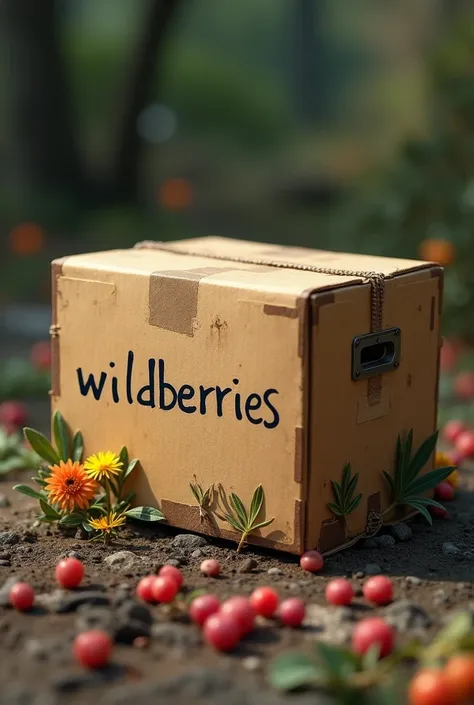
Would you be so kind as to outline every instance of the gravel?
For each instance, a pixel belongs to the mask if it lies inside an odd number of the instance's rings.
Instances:
[[[184,549],[189,550],[194,550],[206,546],[208,543],[206,539],[202,536],[191,534],[177,534],[172,541],[172,546],[176,548]]]

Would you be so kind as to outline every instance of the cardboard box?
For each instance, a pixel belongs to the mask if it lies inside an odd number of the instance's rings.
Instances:
[[[266,498],[260,519],[273,518],[273,523],[248,537],[249,542],[299,554],[310,547],[331,553],[376,530],[382,512],[389,504],[383,470],[393,473],[397,436],[413,429],[415,446],[435,431],[443,270],[435,264],[267,245],[216,238],[202,238],[166,244],[142,243],[131,249],[71,256],[53,262],[53,370],[52,403],[73,427],[82,429],[88,453],[128,446],[131,456],[140,458],[141,468],[133,481],[138,503],[160,507],[170,525],[238,541],[238,535],[222,517],[230,492],[235,492],[248,508],[256,486],[262,484]],[[359,476],[357,489],[363,500],[346,521],[336,518],[327,505],[334,500],[332,481],[340,481],[347,462]],[[212,515],[202,518],[189,487],[194,475],[203,488],[215,484]]]

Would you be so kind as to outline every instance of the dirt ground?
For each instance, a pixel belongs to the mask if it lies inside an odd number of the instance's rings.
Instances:
[[[367,574],[380,572],[393,577],[396,588],[396,602],[380,611],[398,627],[400,641],[409,637],[414,629],[426,634],[439,627],[452,612],[469,605],[473,599],[474,554],[473,473],[464,470],[458,498],[449,505],[449,517],[429,527],[423,519],[410,522],[412,537],[406,541],[393,543],[392,538],[378,539],[383,544],[370,548],[363,544],[328,559],[322,573],[314,576],[301,570],[296,558],[248,548],[239,556],[233,545],[205,539],[160,526],[151,530],[136,526],[126,530],[115,544],[106,547],[35,524],[36,502],[11,490],[11,482],[0,483],[0,511],[0,680],[2,705],[54,705],[65,702],[75,705],[87,705],[93,701],[101,705],[125,705],[139,698],[141,703],[222,703],[231,704],[330,703],[322,694],[283,696],[272,691],[265,681],[268,664],[275,654],[291,647],[307,648],[312,640],[321,638],[342,643],[349,638],[355,621],[373,611],[359,596],[353,608],[325,608],[324,587],[332,576],[348,576],[359,590]],[[249,593],[255,586],[265,584],[275,587],[282,596],[302,596],[308,603],[308,620],[303,629],[291,630],[266,622],[231,655],[217,654],[199,641],[199,630],[179,617],[172,620],[164,606],[153,606],[144,610],[130,597],[140,577],[154,571],[168,561],[176,561],[184,573],[186,592],[203,587],[222,597]],[[72,638],[86,624],[108,628],[123,642],[152,634],[144,647],[120,642],[114,653],[113,666],[101,675],[86,673],[75,665],[71,654]],[[55,585],[54,567],[60,557],[73,553],[83,561],[87,570],[83,587],[62,594]],[[38,605],[32,614],[22,614],[5,607],[5,580],[23,578],[33,585],[38,596]],[[210,580],[200,575],[199,566],[204,557],[215,557],[222,563],[222,577]],[[107,564],[107,558],[124,551],[134,554],[111,558],[114,565]]]

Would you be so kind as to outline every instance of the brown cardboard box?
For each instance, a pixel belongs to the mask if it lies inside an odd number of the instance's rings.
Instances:
[[[142,462],[133,484],[138,503],[160,507],[170,525],[238,540],[236,532],[221,518],[226,495],[236,492],[247,506],[260,482],[266,495],[261,518],[275,518],[271,524],[248,537],[249,542],[295,553],[315,547],[328,554],[371,532],[389,502],[383,471],[393,472],[397,436],[413,429],[415,446],[433,432],[436,426],[442,268],[428,263],[273,246],[218,238],[202,238],[166,244],[142,243],[135,248],[73,256],[53,262],[53,409],[59,409],[72,427],[82,429],[88,453],[128,446],[131,454]],[[340,480],[347,462],[359,476],[357,491],[364,497],[346,523],[334,517],[327,505],[333,500],[332,480]],[[195,476],[204,488],[216,483],[212,516],[202,520],[189,486]]]

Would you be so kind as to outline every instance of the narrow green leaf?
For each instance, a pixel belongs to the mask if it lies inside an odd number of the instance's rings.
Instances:
[[[138,463],[138,459],[134,459],[129,462],[128,466],[125,466],[125,468],[120,475],[120,481],[121,485],[123,485],[125,481],[131,474],[134,470]]]
[[[241,500],[235,493],[230,493],[230,502],[232,507],[237,514],[243,525],[247,527],[249,523],[248,518],[247,512]]]
[[[245,527],[238,523],[238,520],[228,514],[224,514],[224,518],[236,531],[241,532],[245,531]]]
[[[31,480],[35,482],[41,486],[44,487],[46,483],[45,480],[44,480],[39,477],[32,477]]]
[[[73,514],[62,517],[59,523],[60,525],[67,526],[75,527],[79,526],[83,523],[84,519],[82,515],[76,514]]]
[[[93,530],[89,523],[87,521],[83,521],[82,523],[82,527],[87,533],[91,533]]]
[[[213,489],[212,485],[206,489],[206,490],[203,495],[202,502],[202,506],[207,506],[210,502],[211,498],[211,494]]]
[[[249,516],[249,524],[251,527],[256,520],[261,510],[263,504],[264,498],[264,493],[262,485],[259,485],[256,489],[253,495],[250,507]]]
[[[123,446],[119,454],[119,459],[122,464],[121,468],[127,468],[129,464],[129,458],[128,451],[126,446]]]
[[[251,531],[253,531],[264,527],[269,525],[270,524],[274,521],[274,518],[270,518],[272,519],[269,519],[254,525],[251,527]]]
[[[426,518],[429,524],[432,525],[433,522],[430,514],[426,508],[425,505],[416,500],[412,500],[409,502],[405,502],[406,505],[411,507],[415,509]]]
[[[319,659],[326,667],[333,678],[345,680],[350,675],[354,673],[357,669],[357,664],[353,656],[350,652],[346,651],[323,642],[319,642],[314,646]]]
[[[435,488],[439,483],[444,481],[451,474],[455,468],[453,467],[447,467],[443,468],[437,468],[428,472],[414,480],[405,488],[405,494],[422,494]]]
[[[201,505],[201,499],[198,492],[197,488],[198,487],[189,482],[189,485],[194,497],[199,505],[200,503]]]
[[[347,498],[349,501],[352,497],[355,491],[358,481],[359,477],[359,473],[356,473],[349,482],[347,490]]]
[[[144,506],[139,506],[141,507],[136,507],[129,510],[125,513],[127,516],[135,520],[145,521],[150,522],[161,521],[165,519],[165,517],[160,510],[152,507]]]
[[[72,448],[72,460],[74,461],[81,462],[83,458],[84,446],[84,442],[82,433],[78,430],[74,435],[73,439]]]
[[[341,512],[343,507],[342,490],[341,485],[336,481],[331,481],[331,483],[335,499],[337,504],[341,507]]]
[[[52,521],[56,521],[60,519],[60,514],[44,500],[40,498],[40,506],[45,516],[46,516],[52,520]]]
[[[341,492],[343,497],[347,496],[348,490],[351,474],[351,465],[347,463],[343,470],[342,483],[341,488]]]
[[[392,493],[392,497],[391,495],[392,500],[395,499],[396,487],[395,482],[393,478],[388,472],[384,471],[383,470],[383,474],[389,486]]]
[[[53,430],[56,446],[60,459],[66,462],[71,457],[70,436],[69,428],[68,427],[60,412],[56,411],[53,416]]]
[[[33,498],[39,500],[43,500],[46,498],[41,494],[32,488],[27,485],[20,484],[14,486],[13,489],[25,495]]]
[[[26,427],[24,430],[24,434],[26,438],[35,452],[48,463],[53,465],[55,464],[59,464],[60,458],[50,443],[44,435],[33,429]]]
[[[50,516],[43,514],[41,514],[37,516],[38,521],[39,521],[43,523],[52,523],[56,521],[56,519],[55,519]]]
[[[362,657],[362,666],[365,671],[370,671],[374,670],[377,666],[380,659],[380,644],[376,643],[371,647],[368,650]]]
[[[328,503],[327,505],[330,510],[334,515],[339,516],[344,516],[344,513],[341,511],[340,506],[334,503]]]
[[[269,675],[270,684],[277,690],[290,691],[316,685],[323,682],[324,676],[323,670],[307,654],[291,653],[284,653],[279,656],[270,664]]]
[[[353,499],[349,505],[347,514],[350,514],[355,511],[360,504],[360,503],[362,499],[362,494],[359,494]]]
[[[414,479],[427,463],[435,450],[438,438],[438,431],[427,438],[419,447],[410,463],[409,474],[408,476],[410,481]]]
[[[431,506],[439,508],[444,510],[447,508],[441,504],[437,501],[431,498],[422,497],[418,496],[408,496],[405,501],[408,503],[409,502],[415,501],[427,507]]]

